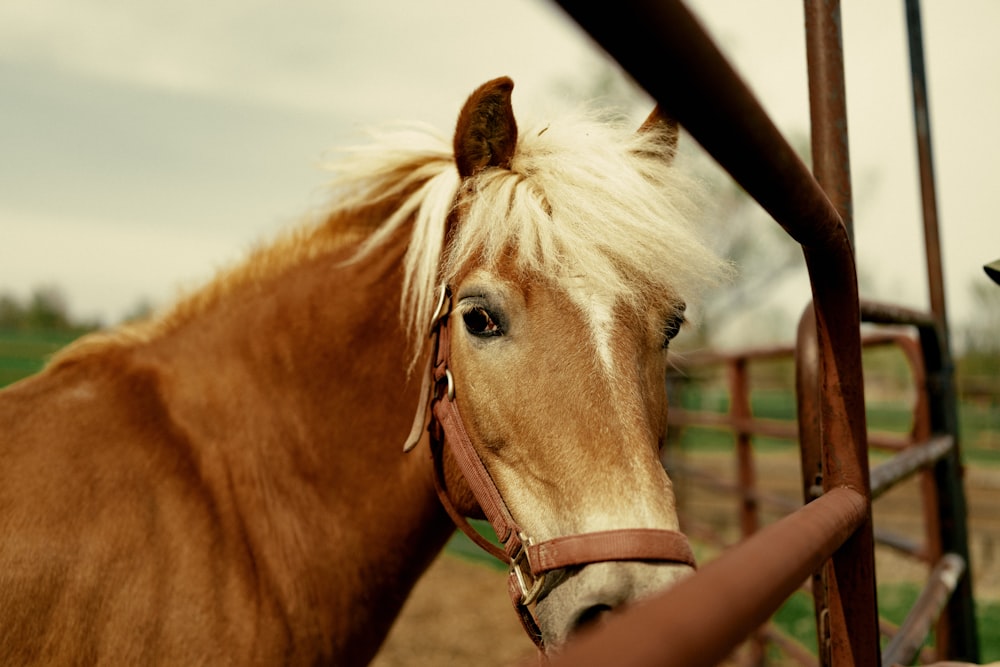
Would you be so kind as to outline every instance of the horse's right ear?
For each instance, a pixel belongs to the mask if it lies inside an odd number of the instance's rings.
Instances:
[[[985,265],[984,269],[988,276],[1000,286],[1000,259],[995,261]]]
[[[662,156],[668,163],[672,161],[675,154],[678,140],[679,128],[677,121],[663,112],[658,104],[637,131],[641,133],[655,131],[662,137],[663,147]]]
[[[468,178],[480,170],[489,167],[508,168],[516,147],[517,137],[517,128],[511,103],[513,81],[506,76],[487,82],[474,91],[465,104],[459,116],[454,139],[454,154],[459,173],[462,179]]]

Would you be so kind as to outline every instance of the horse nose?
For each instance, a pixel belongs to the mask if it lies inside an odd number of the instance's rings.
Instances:
[[[614,609],[611,605],[600,603],[587,607],[577,614],[576,618],[572,625],[571,634],[575,634],[589,627],[597,625],[609,615]]]
[[[629,561],[625,562],[606,562],[591,564],[571,573],[556,584],[537,603],[535,611],[545,644],[553,648],[562,645],[572,636],[607,620],[608,616],[624,605],[637,601],[673,583],[690,572],[689,566]]]

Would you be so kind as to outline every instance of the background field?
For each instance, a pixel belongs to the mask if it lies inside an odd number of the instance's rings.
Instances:
[[[40,370],[49,356],[76,338],[79,334],[75,332],[59,331],[21,331],[0,329],[0,388]]]

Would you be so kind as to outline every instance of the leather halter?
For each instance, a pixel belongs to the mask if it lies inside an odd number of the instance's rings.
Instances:
[[[538,543],[519,528],[492,478],[472,444],[459,411],[453,378],[450,371],[450,326],[451,295],[446,286],[442,286],[437,308],[431,323],[432,350],[428,381],[423,388],[416,418],[404,451],[410,451],[419,440],[427,420],[427,402],[430,395],[430,446],[435,472],[435,487],[441,503],[457,527],[483,549],[510,566],[508,587],[512,602],[526,631],[537,645],[542,648],[541,632],[528,606],[535,602],[543,590],[546,573],[564,568],[608,561],[649,561],[678,563],[695,567],[696,563],[686,536],[676,531],[661,529],[617,529],[557,537]],[[448,493],[444,478],[443,449],[447,447],[504,548],[498,548],[480,535],[456,508]]]

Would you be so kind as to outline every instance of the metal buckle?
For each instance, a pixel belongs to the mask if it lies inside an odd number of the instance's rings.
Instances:
[[[430,332],[434,332],[438,323],[444,316],[447,310],[446,305],[448,298],[448,288],[446,284],[441,284],[439,288],[439,294],[438,301],[431,319],[430,326]]]
[[[510,570],[513,574],[520,590],[521,596],[520,605],[525,606],[529,605],[536,601],[544,586],[545,574],[536,577],[530,574],[532,585],[528,585],[528,576],[522,568],[522,564],[526,564],[528,573],[531,573],[531,565],[528,559],[526,547],[534,543],[531,538],[523,533],[517,534],[521,542],[521,546],[511,559]]]

